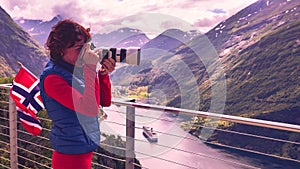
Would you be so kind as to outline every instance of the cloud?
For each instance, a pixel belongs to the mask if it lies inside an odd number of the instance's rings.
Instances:
[[[212,10],[208,10],[211,12],[218,14],[225,14],[227,12],[222,9],[214,9]]]
[[[159,13],[148,13],[142,12],[144,13],[139,13],[135,15],[128,16],[120,18],[111,22],[104,24],[98,27],[92,27],[92,31],[96,29],[102,33],[106,33],[120,28],[127,27],[133,28],[141,30],[145,33],[150,37],[152,37],[156,36],[167,29],[174,28],[180,29],[184,31],[195,30],[191,24],[177,17],[172,16]]]
[[[224,15],[221,16],[218,15],[212,18],[205,18],[196,20],[196,22],[194,24],[195,27],[211,27],[220,22],[228,18],[226,17],[228,16]]]
[[[225,18],[254,2],[256,0],[240,0],[236,1],[228,0],[166,0],[153,0],[149,1],[131,0],[113,0],[109,1],[99,0],[52,0],[48,1],[32,0],[0,0],[1,6],[14,18],[19,18],[51,20],[54,16],[59,15],[63,16],[65,18],[70,18],[75,20],[86,26],[91,26],[97,30],[110,27],[112,29],[118,25],[120,26],[128,24],[146,28],[154,24],[157,32],[159,27],[162,29],[175,26],[186,27],[174,20],[185,22],[183,25],[192,25],[200,30],[209,29],[208,27],[216,24]],[[163,15],[163,19],[152,17],[136,17],[140,14],[146,14],[148,13],[157,13]],[[166,15],[169,15],[172,20],[168,21],[164,21]],[[158,23],[156,20],[160,21],[162,23]]]
[[[74,15],[74,13],[78,13],[78,14],[82,13],[82,8],[80,8],[76,1],[72,2],[68,2],[67,4],[61,5],[57,5],[53,6],[52,10],[53,12],[53,13],[61,15],[64,18],[70,18],[76,20],[81,21],[83,20],[82,15]]]

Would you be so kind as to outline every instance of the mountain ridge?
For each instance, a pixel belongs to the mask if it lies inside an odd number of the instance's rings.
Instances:
[[[10,77],[14,75],[20,68],[17,62],[20,61],[23,65],[31,70],[34,74],[39,75],[48,59],[46,51],[39,45],[37,41],[32,38],[26,31],[16,24],[6,12],[0,7],[0,26],[1,30],[0,39],[0,56],[1,66],[0,73],[1,77]]]
[[[62,18],[60,15],[58,15],[54,17],[49,21],[45,21],[37,19],[37,20],[28,19],[22,18],[14,20],[19,25],[24,29],[28,31],[27,32],[43,46],[44,45],[49,34],[51,30],[53,25],[59,21],[63,19]]]

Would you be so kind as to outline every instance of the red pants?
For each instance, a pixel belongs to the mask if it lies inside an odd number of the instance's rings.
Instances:
[[[52,168],[55,169],[90,169],[92,160],[93,152],[86,153],[84,154],[63,154],[59,152],[55,151],[54,150],[52,157]]]

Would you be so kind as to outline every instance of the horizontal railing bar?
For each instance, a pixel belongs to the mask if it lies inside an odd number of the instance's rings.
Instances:
[[[32,169],[30,168],[25,166],[19,163],[17,165],[22,167],[22,169]],[[21,158],[22,158],[22,157],[21,156]]]
[[[5,121],[9,121],[9,118],[1,117],[0,118],[0,119]]]
[[[121,126],[126,126],[126,124],[119,123],[114,121],[110,121],[109,120],[105,121],[105,123],[114,124]]]
[[[184,164],[176,162],[177,161],[168,160],[157,156],[151,155],[146,154],[141,152],[135,151],[137,154],[141,154],[149,157],[161,160],[167,162],[181,166],[189,168],[197,169],[197,168]]]
[[[241,151],[246,152],[257,154],[261,155],[275,158],[280,159],[281,159],[294,162],[300,163],[300,160],[289,158],[285,157],[272,154],[269,154],[253,150],[241,148],[227,145],[213,142],[206,141],[202,141],[208,144],[210,144],[216,146],[223,147],[224,149],[224,147],[232,149]]]
[[[26,160],[32,162],[30,163],[36,164],[40,166],[47,167],[45,168],[50,168],[50,169],[52,168],[48,166],[35,161],[21,155],[18,155],[19,158],[22,158]],[[27,168],[29,167],[24,166]],[[19,163],[18,165],[20,165]]]
[[[8,150],[0,148],[0,152],[1,151],[5,152],[9,154],[10,152]]]
[[[19,149],[28,153],[28,154],[32,154],[43,158],[47,160],[52,161],[52,159],[43,155],[30,151],[25,149],[26,148],[18,147],[18,149]],[[18,154],[18,156],[19,156],[19,155]]]
[[[18,138],[16,139],[20,142],[24,142],[30,145],[33,145],[47,150],[53,152],[53,149],[48,147],[36,144],[25,140],[20,138]]]
[[[9,94],[8,90],[5,89],[0,91],[0,95],[9,95]]]
[[[0,166],[8,169],[10,168],[0,163]]]
[[[125,161],[124,159],[121,159],[109,156],[101,153],[95,152],[94,153],[94,154],[104,157],[114,160],[122,162],[126,162]]]
[[[92,162],[92,165],[94,165],[102,167],[108,169],[112,169],[114,168],[108,167],[98,163]]]
[[[0,103],[4,104],[8,104],[10,102],[4,101],[0,101]]]
[[[0,159],[2,159],[6,161],[10,161],[11,160],[4,157],[0,156]],[[1,164],[1,163],[0,162],[0,164]]]
[[[6,109],[0,109],[0,111],[6,112],[10,112]]]
[[[135,113],[135,116],[138,117],[143,117],[151,119],[164,121],[169,122],[173,122],[173,121],[165,119],[153,117],[139,114]],[[109,110],[111,109],[107,110],[110,112],[114,112],[120,114],[126,115],[126,112],[119,111],[115,110]]]
[[[0,124],[0,127],[4,128],[9,129],[9,126],[5,126]]]
[[[142,169],[148,169],[150,168],[143,167],[143,166],[136,163],[133,163],[133,165],[141,168]]]
[[[120,150],[126,151],[126,148],[114,146],[103,143],[101,143],[99,144],[105,146],[109,147]]]
[[[34,136],[43,140],[51,141],[50,140],[50,139],[42,136],[36,135],[38,136]],[[17,131],[24,134],[31,136],[32,136],[32,135],[25,131],[21,130],[18,129]]]
[[[197,116],[215,119],[244,124],[255,126],[263,127],[281,130],[296,132],[300,132],[300,125],[296,125],[292,124],[277,122],[262,120],[258,119],[254,119],[242,117],[227,115],[208,112],[199,111],[183,109],[179,108],[169,107],[157,105],[146,104],[142,103],[138,103],[122,101],[118,101],[113,99],[112,103],[117,105],[124,106],[131,106],[133,107],[147,109],[151,109],[161,111],[166,111],[172,113],[179,113],[188,115]]]
[[[194,124],[194,126],[200,127],[212,130],[223,131],[221,132],[231,133],[235,134],[240,135],[251,137],[262,139],[281,142],[292,144],[295,144],[300,145],[300,142],[296,142],[288,140],[276,138],[274,138],[266,136],[258,135],[247,133],[240,132],[236,131],[227,130],[216,128],[209,127],[201,125],[198,125]],[[157,132],[159,132],[158,130]]]
[[[11,84],[0,84],[0,90],[1,88],[4,89],[10,89],[11,88]]]
[[[4,136],[9,138],[11,136],[9,135],[4,133],[0,133],[0,135]],[[0,144],[2,142],[0,139]]]

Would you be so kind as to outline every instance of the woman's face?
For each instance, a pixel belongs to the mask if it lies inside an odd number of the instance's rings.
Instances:
[[[85,39],[84,36],[80,35],[78,35],[77,40],[75,42],[74,46],[70,47],[65,49],[64,52],[63,60],[73,65],[79,66],[83,66],[83,64],[80,58],[78,61],[78,57],[81,50],[85,43]]]

